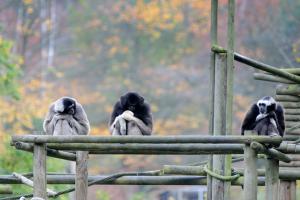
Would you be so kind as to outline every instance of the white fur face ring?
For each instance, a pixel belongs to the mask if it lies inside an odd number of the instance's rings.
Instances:
[[[63,112],[64,111],[63,98],[58,99],[55,103],[54,108],[55,113],[56,112]]]
[[[259,106],[261,104],[265,104],[266,106],[270,106],[272,104],[276,104],[276,100],[275,102],[274,98],[270,97],[265,97],[261,99],[257,102],[257,106]]]

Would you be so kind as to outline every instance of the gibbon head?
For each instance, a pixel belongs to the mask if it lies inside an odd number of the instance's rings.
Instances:
[[[76,100],[72,98],[68,97],[63,97],[59,99],[55,102],[54,111],[60,114],[65,114],[74,115],[76,112]]]
[[[268,96],[261,98],[257,103],[257,105],[259,109],[260,114],[264,114],[271,113],[269,112],[275,111],[277,103],[276,102],[272,97]]]
[[[140,106],[144,104],[144,98],[137,93],[135,92],[129,92],[122,96],[121,96],[120,100],[121,104],[122,105],[124,110],[129,110],[133,112]]]

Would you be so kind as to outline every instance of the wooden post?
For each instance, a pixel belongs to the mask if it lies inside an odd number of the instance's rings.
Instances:
[[[256,160],[257,154],[255,150],[250,147],[250,145],[246,144],[244,150],[244,159],[245,163],[244,178],[244,190],[243,188],[244,194],[244,200],[257,200],[257,173]]]
[[[227,66],[226,59],[226,54],[222,53],[216,55],[216,65],[215,76],[214,109],[214,130],[213,128],[214,135],[219,135],[226,132],[226,71],[227,73],[226,64]],[[224,181],[219,180],[215,178],[212,178],[212,200],[224,200]],[[218,174],[225,175],[225,155],[213,155],[213,171]]]
[[[280,182],[280,189],[279,200],[296,200],[296,181],[292,181],[282,180]]]
[[[46,144],[34,144],[34,153],[33,160],[34,158],[33,174],[34,184],[34,188],[33,193],[34,191],[34,197],[39,197],[45,199],[47,199],[46,184],[47,184],[46,179]]]
[[[279,200],[279,161],[271,158],[267,158],[266,161],[266,173],[265,177],[266,185],[266,200]]]
[[[76,173],[75,188],[76,200],[87,200],[88,181],[88,171],[87,167],[88,159],[88,152],[86,151],[77,151],[76,154]]]
[[[209,88],[210,94],[209,99],[210,97],[209,104],[209,134],[213,135],[213,131],[214,111],[214,105],[215,75],[215,53],[211,51],[210,58],[210,79]],[[216,45],[217,43],[217,36],[218,12],[218,0],[211,0],[211,39],[211,46]],[[211,176],[207,176],[207,200],[211,200],[212,198],[212,180]],[[212,164],[212,155],[208,155],[208,166],[210,169],[213,168]]]
[[[231,134],[232,132],[233,109],[233,93],[234,71],[234,46],[235,30],[234,26],[235,6],[235,0],[228,0],[228,9],[227,30],[227,49],[228,47],[227,56],[227,72],[226,77],[227,75],[226,108],[226,134]],[[225,175],[231,175],[232,159],[232,155],[226,155],[225,158]],[[224,194],[224,198],[225,200],[229,200],[231,199],[230,194],[230,190],[231,182],[225,182]]]

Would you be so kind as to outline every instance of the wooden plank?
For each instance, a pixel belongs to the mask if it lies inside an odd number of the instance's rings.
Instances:
[[[34,154],[33,158],[34,160],[33,173],[34,187],[33,191],[34,197],[39,197],[45,199],[47,199],[46,184],[46,144],[34,144]]]
[[[86,151],[77,151],[76,154],[76,173],[75,188],[76,200],[87,200],[88,181],[88,170],[87,166],[88,160],[88,152]]]

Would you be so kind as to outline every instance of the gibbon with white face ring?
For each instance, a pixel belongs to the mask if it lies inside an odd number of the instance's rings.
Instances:
[[[50,105],[49,110],[46,116],[43,124],[43,128],[46,134],[51,135],[86,135],[90,132],[90,127],[88,119],[86,114],[81,104],[76,101],[76,99],[69,97],[62,97],[54,102]]]
[[[267,135],[271,136],[278,135],[283,136],[284,134],[285,129],[284,114],[284,110],[282,106],[278,103],[271,97],[267,96],[262,98],[255,104],[253,104],[249,111],[247,113],[244,119],[241,130],[241,134],[244,135],[244,131],[247,130],[254,130],[259,135]]]

